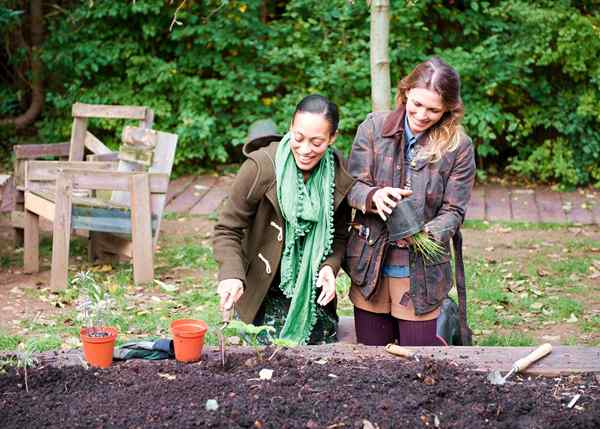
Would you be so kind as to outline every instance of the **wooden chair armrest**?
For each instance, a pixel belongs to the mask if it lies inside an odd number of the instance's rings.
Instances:
[[[167,191],[170,177],[168,174],[160,173],[132,172],[109,171],[103,170],[66,168],[61,170],[59,174],[63,175],[71,181],[73,189],[84,189],[114,191],[129,191],[130,184],[130,180],[133,176],[140,175],[148,175],[150,184],[150,192],[155,194],[166,193]]]
[[[65,157],[69,157],[69,151],[70,143],[66,142],[67,143],[43,144],[37,144],[15,145],[13,148],[15,154],[15,158],[19,160],[22,159],[34,159],[47,156]]]

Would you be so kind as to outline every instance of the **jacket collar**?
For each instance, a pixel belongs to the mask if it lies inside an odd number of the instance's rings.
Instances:
[[[405,106],[401,104],[398,108],[387,115],[384,121],[382,132],[382,137],[392,137],[404,131],[404,125],[403,121],[405,110]]]
[[[335,177],[334,205],[334,209],[337,209],[341,203],[342,203],[352,187],[355,181],[355,179],[351,176],[346,167],[346,162],[338,151],[334,149],[334,157],[336,166]],[[282,216],[276,193],[276,182],[275,179],[266,191],[266,196],[273,206],[278,216]],[[274,152],[273,155],[273,160],[274,158]]]

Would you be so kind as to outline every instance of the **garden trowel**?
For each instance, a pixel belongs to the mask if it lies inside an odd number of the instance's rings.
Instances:
[[[503,385],[509,377],[528,368],[530,365],[548,354],[552,351],[552,347],[550,343],[545,343],[523,358],[516,361],[507,375],[503,377],[498,370],[492,371],[487,377],[491,384],[499,385]]]
[[[220,351],[222,366],[225,367],[225,344],[224,331],[230,321],[233,311],[233,306],[231,308],[223,310],[222,315],[222,322],[218,333],[220,345]]]

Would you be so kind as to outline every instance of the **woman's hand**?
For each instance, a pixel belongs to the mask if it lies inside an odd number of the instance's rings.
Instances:
[[[322,306],[326,305],[333,300],[336,295],[336,278],[331,267],[329,265],[325,265],[320,269],[316,287],[323,288],[316,302]]]
[[[384,221],[386,221],[388,215],[390,215],[397,204],[402,198],[411,195],[413,191],[399,188],[385,187],[378,190],[373,194],[372,202],[375,206],[377,212]]]
[[[237,279],[226,279],[219,282],[217,292],[220,296],[220,308],[221,312],[225,311],[230,310],[233,306],[239,299],[243,293],[243,284],[241,280]]]

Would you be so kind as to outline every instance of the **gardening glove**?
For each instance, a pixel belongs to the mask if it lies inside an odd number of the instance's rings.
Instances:
[[[329,265],[325,265],[320,270],[316,285],[317,288],[322,288],[321,292],[316,302],[322,306],[326,305],[334,299],[336,295],[336,278],[331,267]]]
[[[373,195],[372,200],[377,212],[384,222],[387,220],[387,216],[391,214],[393,209],[396,207],[398,201],[403,198],[411,195],[413,191],[405,189],[388,187],[384,187],[376,191]]]
[[[169,359],[174,357],[173,341],[169,339],[159,339],[154,341],[146,341],[130,342],[114,349],[113,354],[113,358],[117,360],[126,360],[136,358],[151,360]]]
[[[243,293],[243,284],[241,280],[237,279],[226,279],[219,282],[217,292],[220,296],[220,308],[221,312],[228,310],[230,310],[233,306],[239,299]]]

